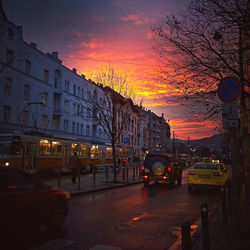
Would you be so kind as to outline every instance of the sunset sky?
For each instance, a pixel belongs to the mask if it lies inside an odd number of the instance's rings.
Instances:
[[[213,135],[215,131],[212,121],[204,123],[196,119],[192,118],[190,114],[184,112],[181,106],[170,104],[167,96],[168,86],[160,84],[156,77],[161,68],[160,60],[153,50],[151,27],[162,20],[167,14],[179,12],[189,2],[185,0],[3,0],[4,8],[9,19],[17,25],[23,25],[25,41],[37,43],[39,49],[45,53],[59,51],[59,57],[65,66],[71,68],[75,67],[79,74],[85,74],[87,79],[93,79],[98,69],[107,64],[114,65],[118,72],[126,73],[128,81],[133,85],[138,95],[143,97],[145,107],[159,115],[164,114],[165,119],[169,121],[172,131],[174,130],[177,138],[187,140],[188,136],[192,139],[196,139]]]

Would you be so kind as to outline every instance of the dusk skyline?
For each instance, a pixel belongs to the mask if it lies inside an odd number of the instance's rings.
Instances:
[[[8,18],[16,25],[24,26],[24,41],[29,42],[35,42],[40,50],[44,53],[58,51],[59,57],[67,68],[76,68],[78,74],[85,74],[87,79],[93,79],[98,69],[102,66],[109,64],[114,65],[117,71],[127,75],[128,80],[134,87],[139,96],[143,97],[145,107],[160,116],[163,112],[166,120],[170,120],[171,129],[179,139],[196,139],[210,136],[214,134],[214,125],[212,121],[202,122],[188,114],[183,112],[181,106],[176,104],[169,104],[167,95],[168,86],[159,83],[157,75],[161,68],[160,58],[153,50],[151,27],[167,15],[171,13],[177,13],[183,9],[188,2],[183,0],[159,0],[155,1],[149,0],[106,0],[100,1],[96,0],[80,1],[74,0],[70,1],[64,0],[45,1],[39,0],[35,1],[29,0],[3,0],[4,8]]]

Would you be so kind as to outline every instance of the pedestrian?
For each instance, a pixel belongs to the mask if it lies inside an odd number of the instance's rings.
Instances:
[[[79,174],[80,174],[81,165],[79,157],[77,156],[77,152],[74,152],[74,155],[70,158],[69,163],[69,169],[71,170],[72,178],[72,183],[76,183],[76,179],[78,175]]]

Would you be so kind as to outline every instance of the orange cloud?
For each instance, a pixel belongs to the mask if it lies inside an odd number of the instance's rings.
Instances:
[[[153,22],[154,19],[150,18],[143,17],[139,15],[134,14],[130,14],[130,15],[123,17],[121,17],[121,20],[125,21],[129,21],[134,23],[136,25],[141,25],[148,24],[152,22]]]
[[[102,48],[104,46],[102,40],[100,39],[95,38],[91,38],[88,42],[82,42],[81,45],[82,46],[86,48],[94,49],[98,48]]]

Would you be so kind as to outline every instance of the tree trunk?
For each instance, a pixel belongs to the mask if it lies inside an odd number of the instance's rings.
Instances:
[[[117,182],[117,178],[116,163],[116,154],[115,143],[113,139],[112,140],[112,147],[113,161],[113,180],[115,184]]]

